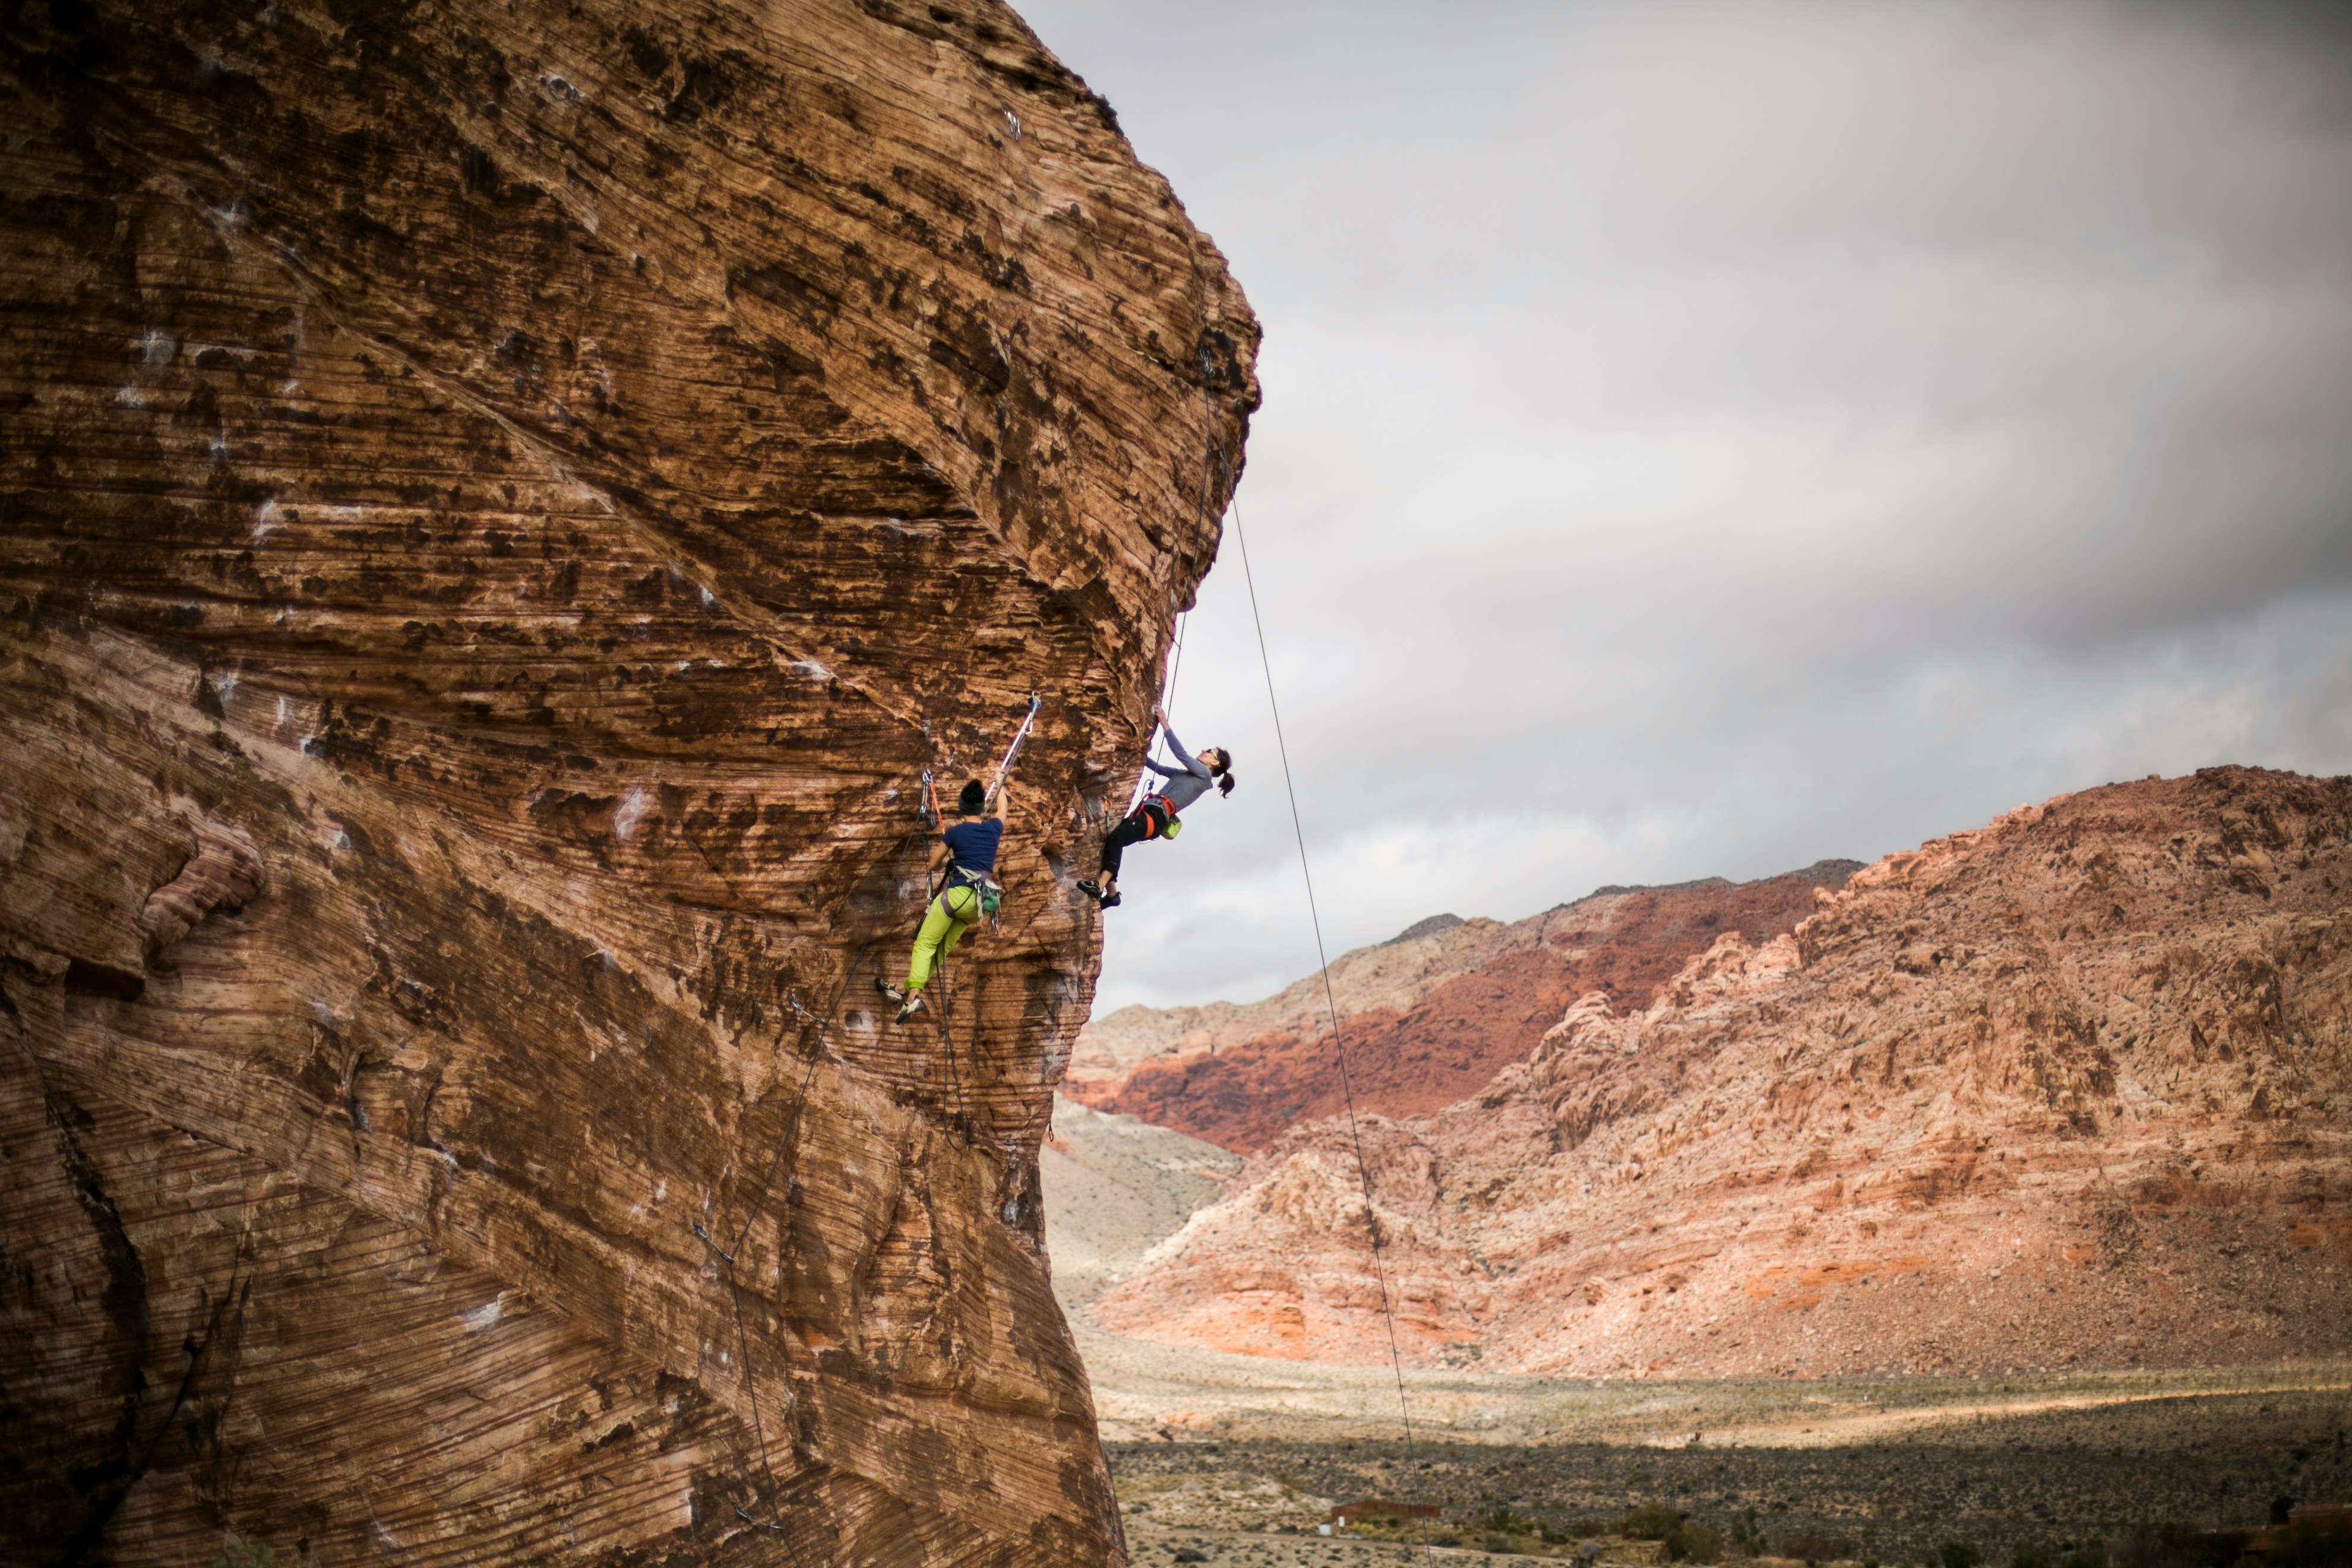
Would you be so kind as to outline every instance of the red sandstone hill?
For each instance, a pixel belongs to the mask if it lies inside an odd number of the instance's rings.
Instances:
[[[1571,1000],[1596,992],[1622,1009],[1642,1010],[1688,960],[1732,931],[1758,944],[1786,934],[1812,911],[1815,889],[1839,887],[1861,862],[1827,859],[1800,871],[1738,885],[1717,878],[1667,887],[1612,887],[1512,924],[1433,916],[1380,946],[1350,952],[1331,966],[1359,1110],[1392,1116],[1425,1114],[1476,1091],[1503,1067],[1527,1058]],[[1309,977],[1276,996],[1245,1007],[1126,1008],[1082,1032],[1063,1092],[1097,1110],[1130,1114],[1244,1153],[1261,1148],[1296,1123],[1332,1113],[1342,1100],[1320,977]]]
[[[1368,1240],[1377,1222],[1406,1356],[1558,1374],[1716,1376],[2033,1366],[2236,1363],[2352,1355],[2352,781],[2226,767],[2063,796],[1857,871],[1790,933],[1761,943],[1725,935],[1640,1007],[1591,992],[1567,1008],[1530,1057],[1435,1114],[1361,1120],[1376,1206],[1369,1215],[1346,1131],[1333,1120],[1298,1126],[1255,1153],[1223,1201],[1198,1212],[1092,1310],[1112,1331],[1178,1344],[1321,1361],[1381,1362],[1388,1352]]]

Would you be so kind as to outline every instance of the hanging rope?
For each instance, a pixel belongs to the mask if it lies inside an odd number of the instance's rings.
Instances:
[[[1262,665],[1309,908],[1318,963],[1345,1102],[1348,1129],[1366,1206],[1371,1252],[1398,1395],[1409,1469],[1412,1466],[1413,1436],[1391,1295],[1386,1280],[1380,1226],[1352,1096],[1351,1076],[1314,892],[1310,865],[1271,670],[1271,666],[1236,497],[1229,506],[1235,538],[1239,546]],[[1424,1557],[1433,1561],[1425,1518],[1420,1524]]]
[[[1178,587],[1197,560],[1199,538],[1205,526],[1213,463],[1220,477],[1223,472],[1222,451],[1216,437],[1217,426],[1211,359],[1204,346],[1201,359],[1204,398],[1204,447],[1199,495],[1184,549],[1179,553],[1170,592],[1170,603],[1172,609]],[[1168,673],[1157,705],[1162,715],[1172,708],[1182,659],[1190,609],[1177,612]],[[1140,764],[1124,815],[1132,815],[1147,793],[1151,770]],[[1146,757],[1156,738],[1147,738]]]
[[[961,1069],[952,1030],[951,1017],[956,999],[949,952],[942,947],[934,963],[940,991],[939,1025],[957,1120],[968,1142],[974,1127],[961,1088]],[[1025,714],[1005,752],[992,775],[986,794],[993,800],[1000,786],[1007,780],[1023,746],[1031,733],[1042,703],[1042,699],[1033,690]],[[978,1001],[975,997],[973,1011],[974,1062],[978,1064]],[[926,907],[931,895],[928,874],[926,879]],[[935,795],[931,806],[937,811]]]
[[[952,1004],[952,990],[947,976],[946,953],[940,953],[936,967],[942,985],[943,1004],[940,1024],[942,1037],[947,1048],[944,1058],[958,1120],[966,1120],[960,1075],[945,1012]],[[938,828],[942,819],[937,798],[932,770],[925,769],[921,776],[925,798],[921,814],[927,830]],[[924,906],[926,910],[934,895],[928,869],[925,876]],[[1007,766],[1027,730],[1026,720],[1005,760]],[[1034,714],[1037,700],[1033,693],[1031,714]]]
[[[737,1332],[740,1373],[746,1392],[761,1468],[768,1485],[762,1500],[770,1517],[762,1521],[734,1504],[739,1518],[778,1535],[796,1565],[803,1560],[786,1531],[777,1499],[780,1489],[771,1464],[734,1263],[764,1206],[785,1154],[795,1136],[818,1064],[824,1059],[829,1034],[853,976],[863,972],[865,960],[881,928],[878,922],[870,924],[842,974],[824,1014],[789,1116],[781,1129],[765,1172],[731,1245],[722,1250],[698,1220],[690,1228],[719,1262]],[[905,879],[908,847],[927,835],[921,828],[901,838],[892,880],[894,888]],[[806,1018],[807,1010],[788,997],[793,1011]],[[930,780],[927,770],[923,783],[928,795]]]
[[[936,957],[934,965],[940,990],[939,1022],[946,1066],[955,1109],[955,1118],[969,1140],[971,1121],[961,1091],[960,1068],[950,1025],[954,996],[948,953],[943,950]]]

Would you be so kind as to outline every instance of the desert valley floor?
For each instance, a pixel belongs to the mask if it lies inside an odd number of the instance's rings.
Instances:
[[[2352,1497],[2352,1363],[2257,1368],[1744,1381],[1561,1379],[1409,1368],[1403,1379],[1417,1436],[1410,1449],[1399,1437],[1397,1383],[1388,1369],[1268,1359],[1154,1343],[1106,1332],[1087,1318],[1088,1303],[1240,1168],[1238,1158],[1182,1134],[1061,1101],[1043,1168],[1057,1289],[1087,1362],[1136,1563],[1332,1568],[1424,1558],[1421,1546],[1318,1536],[1331,1504],[1367,1498],[1491,1510],[1564,1528],[1660,1501],[1725,1534],[1750,1510],[1769,1557],[1782,1547],[1799,1563],[1808,1546],[1855,1561],[1926,1562],[1948,1541],[1973,1542],[1994,1563],[2007,1563],[2018,1545],[2101,1542],[2120,1554],[2137,1531],[2166,1524],[2203,1528],[2259,1522],[2273,1500]],[[1480,1548],[1431,1546],[1428,1556],[1486,1556]]]

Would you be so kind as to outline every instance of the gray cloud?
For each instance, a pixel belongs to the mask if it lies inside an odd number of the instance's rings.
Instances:
[[[2229,760],[2336,773],[2352,767],[2352,46],[2337,8],[2032,5],[1184,5],[1040,0],[1024,16],[1097,89],[1226,252],[1265,321],[1265,385],[1242,500],[1334,951],[1444,909],[1515,917],[1612,881],[1761,875],[1830,855],[1874,856],[2064,789]],[[1101,1005],[1262,994],[1313,962],[1236,552],[1230,539],[1192,622],[1176,718],[1188,742],[1232,744],[1245,784],[1177,845],[1138,849],[1108,952]]]

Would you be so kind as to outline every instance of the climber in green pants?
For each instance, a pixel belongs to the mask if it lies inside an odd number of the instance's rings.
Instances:
[[[927,876],[945,867],[947,874],[940,893],[929,902],[913,945],[903,986],[894,986],[877,976],[876,988],[899,1006],[895,1021],[903,1024],[925,1009],[922,994],[937,962],[951,951],[963,933],[994,909],[1003,891],[992,877],[998,849],[1011,813],[1003,790],[992,814],[988,790],[976,779],[964,783],[957,801],[958,821],[945,829],[927,866]]]

